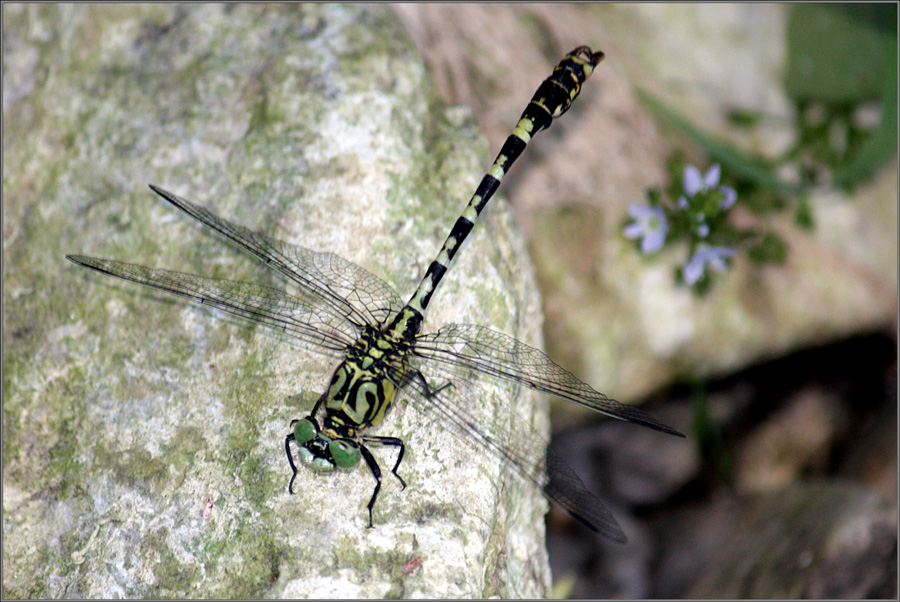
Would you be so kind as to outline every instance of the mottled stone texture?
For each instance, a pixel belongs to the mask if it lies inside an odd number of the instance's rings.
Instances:
[[[336,252],[381,276],[408,298],[490,160],[471,113],[436,103],[423,63],[393,15],[385,7],[204,5],[3,5],[4,10],[3,397],[3,593],[11,597],[363,597],[542,596],[549,584],[540,492],[502,479],[499,463],[465,445],[409,408],[393,411],[377,433],[405,437],[409,449],[401,469],[407,488],[388,475],[369,530],[365,506],[375,483],[366,469],[331,475],[298,474],[294,497],[286,494],[290,473],[282,446],[291,420],[306,415],[337,363],[271,334],[158,293],[78,268],[63,257],[75,252],[222,278],[285,284],[156,198],[146,184],[157,184],[246,226],[309,248]],[[541,321],[533,280],[503,201],[498,201],[434,300],[427,329],[451,320],[482,323],[536,344]],[[527,416],[535,401],[497,387],[472,403],[515,403]],[[394,454],[375,449],[387,473]],[[421,567],[406,575],[402,567],[421,555]]]

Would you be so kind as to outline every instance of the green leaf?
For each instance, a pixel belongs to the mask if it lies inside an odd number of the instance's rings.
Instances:
[[[897,59],[897,36],[890,38],[888,53],[890,58],[887,72],[882,79],[883,86],[881,102],[882,106],[882,118],[877,129],[865,143],[853,161],[834,175],[835,184],[842,187],[849,187],[868,178],[880,167],[897,154],[897,109],[898,97],[897,78],[898,74]]]

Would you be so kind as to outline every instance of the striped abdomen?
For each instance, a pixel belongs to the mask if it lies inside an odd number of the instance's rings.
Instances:
[[[569,53],[554,69],[553,74],[542,82],[520,118],[513,132],[507,139],[489,171],[483,178],[463,213],[457,220],[441,249],[406,306],[396,317],[388,329],[394,331],[400,338],[410,338],[419,332],[424,313],[438,285],[490,199],[498,188],[503,177],[522,153],[533,136],[551,125],[552,119],[566,112],[580,92],[582,83],[590,76],[594,68],[605,56],[602,52],[593,52],[586,46],[581,46]]]

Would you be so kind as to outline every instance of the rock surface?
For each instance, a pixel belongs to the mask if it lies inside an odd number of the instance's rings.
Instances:
[[[404,437],[409,449],[401,469],[407,489],[387,474],[370,530],[365,509],[374,484],[367,470],[320,476],[302,470],[292,497],[283,445],[290,421],[308,413],[337,363],[274,335],[159,293],[78,268],[64,259],[66,253],[80,253],[223,278],[286,285],[155,197],[146,184],[153,183],[202,205],[232,221],[308,248],[331,251],[368,268],[408,298],[490,161],[470,112],[434,103],[422,61],[388,9],[314,5],[3,5],[4,14],[3,353],[4,383],[3,593],[11,597],[370,597],[543,596],[550,584],[541,517],[547,506],[537,490],[499,479],[500,462],[465,445],[409,407],[392,411],[378,433]],[[539,345],[539,309],[523,243],[512,234],[509,213],[498,200],[434,300],[428,330],[452,320],[484,324]],[[509,391],[497,388],[478,403],[498,403]],[[511,401],[528,414],[536,401],[522,395]],[[390,451],[374,450],[383,467],[393,460]],[[403,571],[417,557],[423,558],[418,570]]]

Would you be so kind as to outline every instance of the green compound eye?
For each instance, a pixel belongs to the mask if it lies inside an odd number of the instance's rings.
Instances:
[[[357,445],[353,441],[339,439],[331,442],[328,448],[335,464],[341,468],[351,468],[358,464],[361,457],[361,453]]]
[[[315,424],[308,419],[302,419],[297,422],[294,427],[294,436],[297,443],[302,445],[314,439],[317,434],[317,429]]]

